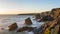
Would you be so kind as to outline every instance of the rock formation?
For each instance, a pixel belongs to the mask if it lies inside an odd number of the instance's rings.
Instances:
[[[40,19],[41,18],[40,14],[35,14],[36,19]]]
[[[39,21],[42,22],[40,21],[45,22],[44,25],[43,25],[35,31],[38,33],[35,33],[35,34],[39,33],[37,34],[60,34],[60,8],[55,8],[51,10],[50,13],[46,12],[41,13],[41,16],[43,13],[42,19]],[[47,13],[47,14],[46,15],[46,13]],[[37,31],[38,29],[38,32]],[[39,30],[40,30],[40,31],[39,32]]]
[[[56,18],[57,18],[60,13],[60,8],[54,8],[54,10],[53,8],[51,12],[53,15],[54,20]]]
[[[26,26],[19,29],[18,28],[17,32],[29,31],[27,32],[33,31],[34,33],[35,34],[60,34],[60,8],[56,8],[52,9],[50,12],[44,12],[36,15],[35,13],[36,19],[40,19],[39,22],[45,22],[42,26],[38,28],[32,27],[28,27]],[[17,24],[15,23],[9,26],[9,31],[11,31],[17,29]],[[31,19],[30,18],[26,18],[28,19],[25,19],[25,24],[27,25],[31,25],[32,23]]]
[[[28,19],[25,19],[25,24],[27,25],[31,25],[32,23],[31,19],[30,18],[26,18]]]
[[[27,32],[33,31],[35,27],[23,27],[17,30],[17,32],[18,32],[29,31]]]
[[[15,23],[11,24],[13,25],[7,26],[9,27],[9,31],[12,31],[18,28],[17,24]]]
[[[26,31],[28,27],[23,27],[19,29],[18,28],[17,32],[21,32]]]

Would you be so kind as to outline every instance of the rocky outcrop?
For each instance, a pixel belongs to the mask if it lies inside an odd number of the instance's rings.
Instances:
[[[21,32],[26,31],[28,27],[23,27],[19,29],[18,28],[17,32]]]
[[[18,28],[17,24],[15,23],[11,24],[13,25],[7,26],[9,27],[9,31],[12,31]]]
[[[27,32],[33,31],[35,27],[23,27],[17,30],[17,32],[18,32],[29,31]]]
[[[53,17],[54,19],[57,18],[60,13],[60,8],[55,8],[51,10],[51,14],[53,14]]]
[[[25,19],[25,24],[27,25],[31,25],[32,23],[31,19],[30,18],[26,18],[28,19]]]
[[[39,14],[35,15],[36,18],[38,22],[45,21],[43,22],[48,21],[52,21],[52,20],[57,18],[60,14],[60,8],[55,8],[50,11],[43,12]]]
[[[51,14],[51,10],[50,12],[48,11],[46,12],[45,12],[35,15],[37,21],[40,22],[50,21],[54,20],[54,19]]]
[[[42,22],[41,21],[46,23],[43,24],[45,25],[43,25],[39,28],[37,29],[35,34],[38,34],[36,33],[41,34],[60,34],[60,8],[55,8],[53,9],[49,12],[44,12],[40,14],[41,17],[43,18],[38,18],[41,20],[38,22]],[[41,16],[41,15],[42,15],[43,16]],[[37,32],[37,30],[38,30],[38,31]],[[39,30],[40,30],[40,31],[39,32]]]
[[[38,28],[32,27],[28,27],[26,26],[19,29],[18,28],[17,32],[29,31],[27,32],[33,31],[34,33],[35,34],[60,34],[60,8],[55,8],[53,9],[49,12],[47,12],[49,11],[38,14],[35,14],[36,19],[38,20],[39,19],[38,23],[39,22],[45,22],[42,26]],[[17,24],[16,23],[9,26],[9,31],[11,31],[17,29]],[[28,19],[25,19],[25,24],[27,25],[31,25],[32,23],[31,19],[30,18],[26,18]]]
[[[48,21],[44,23],[46,24],[42,25],[39,29],[38,27],[38,32],[36,33],[40,34],[38,33],[43,34],[50,34],[48,33],[54,34],[58,34],[60,30],[59,31],[60,27],[60,23],[59,25],[57,20],[56,22],[55,20],[53,21]],[[40,31],[39,32],[39,30],[40,30]]]
[[[35,14],[36,19],[40,19],[41,18],[40,14]]]
[[[38,22],[42,22],[49,21],[53,21],[54,20],[53,17],[49,16],[51,15],[47,15],[43,17],[42,16],[42,20],[41,18]]]

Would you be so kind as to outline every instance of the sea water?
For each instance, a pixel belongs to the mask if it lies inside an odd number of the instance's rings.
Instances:
[[[16,31],[8,31],[8,26],[14,23],[18,23],[17,24],[19,28],[22,27],[26,26],[33,27],[37,27],[37,28],[41,26],[43,23],[41,21],[40,23],[35,20],[32,20],[35,18],[34,15],[0,15],[0,34],[33,34],[33,32],[29,32],[25,31],[17,33]],[[30,25],[25,25],[24,22],[25,24],[25,19],[29,18],[29,16],[33,24],[29,26]]]

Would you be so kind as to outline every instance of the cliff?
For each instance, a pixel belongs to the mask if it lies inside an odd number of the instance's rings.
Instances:
[[[43,25],[38,29],[43,31],[36,32],[39,34],[39,33],[42,34],[60,34],[60,8],[55,8],[53,9],[49,12],[48,13],[44,12],[43,15],[43,16],[41,16],[42,14],[41,12],[41,15],[39,16],[43,17],[39,19],[41,19],[40,21],[40,23],[42,19],[45,23],[43,24],[45,25]],[[49,19],[49,17],[47,19],[47,17],[45,17],[45,16],[49,16],[51,17],[53,17]],[[51,19],[53,19],[51,21],[49,20]],[[44,16],[45,18],[45,20],[44,18],[43,20]]]

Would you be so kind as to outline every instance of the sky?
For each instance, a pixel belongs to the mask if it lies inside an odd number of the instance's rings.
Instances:
[[[0,14],[18,14],[31,13],[40,13],[45,11],[49,11],[54,8],[60,8],[60,0],[0,0]]]

